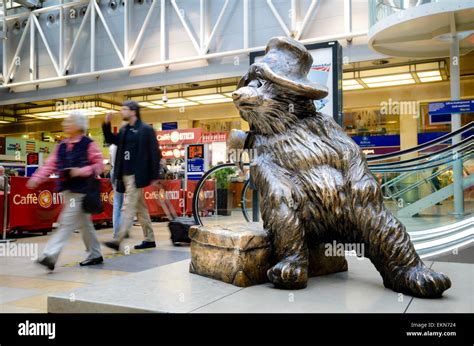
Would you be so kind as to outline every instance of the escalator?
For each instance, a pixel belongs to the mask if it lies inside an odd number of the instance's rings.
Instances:
[[[394,153],[367,157],[368,165],[381,187],[386,206],[405,224],[417,251],[422,258],[432,257],[470,246],[474,243],[474,218],[472,214],[474,210],[474,121],[458,130],[421,145]],[[232,169],[243,174],[236,163],[227,163],[215,167],[206,173],[198,184],[193,198],[193,214],[197,223],[206,224],[225,222],[259,221],[258,193],[252,190],[247,178],[242,190],[240,208],[234,208],[232,216],[226,218],[218,215],[203,216],[198,196],[206,180],[212,179],[217,171],[224,169]],[[462,164],[464,174],[462,183],[464,192],[465,215],[453,215],[454,208],[452,199],[454,192],[453,167]],[[464,139],[453,144],[453,138],[461,138],[461,135]]]

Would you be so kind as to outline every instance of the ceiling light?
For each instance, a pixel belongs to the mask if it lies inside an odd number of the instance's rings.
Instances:
[[[420,78],[420,80],[422,83],[427,82],[439,81],[443,79],[442,78],[439,74],[438,76],[436,76]]]
[[[182,103],[189,102],[189,101],[183,98],[174,98],[172,99],[168,99],[167,102],[162,101],[164,100],[157,101],[153,101],[154,104],[162,105],[164,104],[168,105],[171,104]]]
[[[359,84],[355,85],[343,86],[343,91],[352,90],[360,89],[364,89],[364,87],[362,85]]]
[[[417,72],[417,76],[420,78],[427,77],[440,76],[440,71],[438,70],[433,70],[435,71],[431,71]]]
[[[91,107],[86,110],[94,111],[103,112],[109,111],[111,110],[104,107]]]
[[[404,79],[406,80],[402,80],[388,81],[386,82],[372,83],[366,85],[370,88],[373,88],[389,86],[403,85],[410,84],[414,84],[416,80],[412,79]]]
[[[215,99],[203,100],[199,101],[199,103],[204,104],[211,104],[220,103],[233,102],[233,100],[229,98],[224,97],[224,98]]]
[[[24,114],[21,116],[32,118],[39,118],[42,117],[35,114]]]
[[[70,115],[64,114],[60,115],[54,115],[50,116],[50,118],[55,119],[57,119],[66,118]]]
[[[212,94],[208,95],[201,95],[197,96],[187,97],[188,100],[196,101],[211,100],[217,99],[221,99],[225,98],[225,96],[221,94]]]
[[[83,114],[86,115],[96,115],[103,114],[103,112],[93,111],[89,109],[87,109],[83,111]]]
[[[63,112],[51,111],[53,112],[48,112],[34,113],[35,115],[42,116],[50,116],[65,115]]]
[[[362,78],[362,81],[367,84],[372,83],[390,82],[393,81],[408,80],[413,78],[411,74],[409,73],[405,73],[403,74],[389,75],[377,76],[379,77]]]
[[[354,79],[350,79],[348,80],[343,80],[343,86],[349,86],[360,85],[358,81]]]
[[[6,124],[11,122],[8,121],[0,120],[0,123]]]
[[[150,102],[138,102],[139,105],[143,107],[147,107],[155,105],[154,104]]]
[[[169,104],[167,104],[167,107],[174,108],[188,106],[194,106],[199,104],[195,102],[186,101],[188,102],[175,103]]]
[[[166,107],[159,105],[150,105],[152,106],[147,106],[147,108],[154,109],[162,109]]]

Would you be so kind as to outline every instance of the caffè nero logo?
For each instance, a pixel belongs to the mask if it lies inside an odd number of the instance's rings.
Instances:
[[[110,192],[101,192],[100,194],[101,200],[102,202],[106,202],[112,205],[113,205],[114,192],[112,191]]]
[[[150,200],[148,199],[157,200],[162,199],[174,200],[178,200],[179,198],[179,191],[166,191],[162,189],[159,191],[148,191],[144,193],[144,195],[145,199]]]
[[[157,135],[157,140],[160,141],[170,141],[174,143],[177,142],[185,140],[194,140],[195,138],[195,133],[193,132],[184,132],[172,131],[171,133],[167,133],[162,135],[160,134]]]
[[[38,193],[29,193],[25,195],[23,194],[15,194],[13,197],[13,203],[16,205],[39,205],[44,208],[48,208],[54,205],[59,205],[63,203],[63,197],[62,193],[58,193],[54,192],[54,193],[48,190],[44,190]]]

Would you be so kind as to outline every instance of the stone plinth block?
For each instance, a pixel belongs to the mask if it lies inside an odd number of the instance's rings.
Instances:
[[[191,226],[189,233],[191,244],[191,257],[190,272],[223,281],[237,286],[244,287],[263,283],[268,281],[266,273],[271,266],[271,248],[267,233],[258,223],[242,223],[223,226]]]
[[[191,226],[189,233],[191,240],[191,257],[190,272],[212,278],[243,287],[264,283],[268,281],[267,271],[273,265],[271,243],[268,233],[257,223],[237,223],[224,226]],[[309,276],[319,276],[347,270],[347,263],[344,256],[326,256],[324,245],[319,245],[309,249]]]

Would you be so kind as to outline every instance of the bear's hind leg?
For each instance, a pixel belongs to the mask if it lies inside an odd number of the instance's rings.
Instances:
[[[361,209],[355,214],[360,216],[357,221],[359,234],[365,246],[365,255],[370,259],[382,276],[385,287],[390,288],[395,291],[418,297],[432,298],[441,296],[451,285],[450,279],[442,273],[436,272],[425,266],[416,251],[404,226],[382,205],[379,212],[369,206]]]
[[[276,287],[286,289],[300,289],[306,287],[308,278],[308,251],[305,239],[305,233],[301,223],[295,211],[282,202],[279,209],[273,209],[269,208],[264,211],[263,219],[267,221],[265,227],[271,230],[272,238],[273,250],[277,263],[266,272],[269,279]]]

